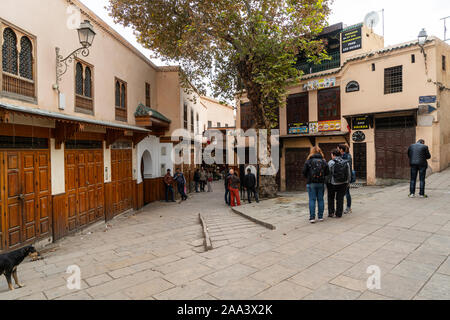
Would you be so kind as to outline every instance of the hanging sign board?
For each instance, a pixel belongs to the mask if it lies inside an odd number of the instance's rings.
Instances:
[[[328,88],[336,86],[336,78],[334,77],[330,77],[332,78],[326,78],[318,80],[314,80],[307,82],[309,83],[304,84],[304,90],[308,91],[321,89],[326,88]]]
[[[365,117],[360,117],[352,118],[352,130],[366,130],[370,128],[370,118],[367,116],[363,116]]]
[[[317,120],[316,122],[310,122],[309,125],[309,133],[311,134],[315,134],[319,132],[319,128]]]
[[[308,134],[309,132],[309,128],[308,123],[291,123],[293,124],[289,124],[289,134]]]
[[[436,103],[436,96],[420,96],[419,99],[419,104]]]
[[[359,28],[350,30],[348,31],[342,32],[342,53],[350,52],[351,51],[358,50],[362,48],[362,31],[360,26]]]
[[[318,126],[319,132],[338,131],[342,130],[341,129],[341,121],[339,120],[335,120],[331,121],[320,121],[318,122]]]

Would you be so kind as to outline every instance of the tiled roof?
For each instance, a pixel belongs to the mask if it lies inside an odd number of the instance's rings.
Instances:
[[[166,122],[171,123],[171,120],[159,112],[155,110],[140,103],[137,108],[135,114],[135,116],[150,116]]]

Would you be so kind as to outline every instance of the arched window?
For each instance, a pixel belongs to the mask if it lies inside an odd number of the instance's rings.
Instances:
[[[120,107],[121,103],[120,104],[121,99],[120,90],[120,85],[119,81],[116,81],[115,92],[115,105],[118,107]]]
[[[91,69],[88,67],[86,67],[85,70],[84,89],[84,95],[87,97],[91,98],[92,96],[92,86]]]
[[[126,93],[125,84],[122,84],[121,89],[121,108],[125,109],[126,107],[126,100],[125,102],[126,97]]]
[[[76,65],[76,74],[75,78],[76,82],[76,94],[81,95],[83,95],[83,68],[80,62],[79,61]]]
[[[28,37],[24,36],[21,39],[21,48],[20,57],[19,68],[20,76],[24,78],[26,78],[30,80],[33,80],[33,66],[32,47],[32,43]]]
[[[17,39],[16,35],[12,29],[6,28],[3,33],[2,59],[2,67],[4,72],[6,72],[17,75],[18,73],[18,67],[17,44]]]

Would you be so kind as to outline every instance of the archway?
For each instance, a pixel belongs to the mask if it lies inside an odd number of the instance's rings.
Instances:
[[[143,182],[144,200],[144,205],[145,205],[151,202],[151,180],[153,176],[153,163],[152,158],[150,153],[147,149],[143,154],[141,160],[141,177]]]

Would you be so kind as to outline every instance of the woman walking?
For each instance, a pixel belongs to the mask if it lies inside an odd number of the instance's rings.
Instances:
[[[213,178],[213,174],[211,170],[210,169],[207,173],[207,185],[208,189],[207,192],[213,192],[212,187]]]
[[[303,169],[303,174],[307,179],[307,189],[309,198],[310,220],[311,224],[316,222],[316,201],[318,205],[318,218],[321,223],[323,221],[324,207],[324,198],[325,182],[325,178],[329,173],[328,166],[322,151],[318,146],[314,146],[311,150]]]

